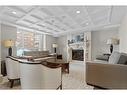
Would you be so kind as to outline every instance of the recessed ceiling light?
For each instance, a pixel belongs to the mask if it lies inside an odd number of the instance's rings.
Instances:
[[[89,23],[86,23],[87,26]]]
[[[76,11],[77,14],[81,13],[79,12],[81,11]]]
[[[16,14],[18,14],[14,11],[11,13]]]

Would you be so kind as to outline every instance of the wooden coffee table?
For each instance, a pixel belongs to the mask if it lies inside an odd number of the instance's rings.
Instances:
[[[62,72],[69,73],[69,62],[64,61],[61,59],[50,59],[46,60],[47,63],[54,64],[61,64],[62,68]]]

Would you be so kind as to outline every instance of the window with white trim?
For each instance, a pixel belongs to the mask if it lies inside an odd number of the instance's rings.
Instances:
[[[43,35],[39,33],[35,32],[31,32],[23,30],[20,30],[20,28],[17,32],[17,38],[16,42],[17,50],[17,56],[22,56],[23,55],[23,51],[32,51],[41,50],[42,48],[42,37]]]

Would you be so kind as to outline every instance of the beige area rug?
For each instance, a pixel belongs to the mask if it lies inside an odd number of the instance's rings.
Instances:
[[[63,77],[63,89],[71,89],[69,90],[74,89],[78,89],[76,90],[85,89],[93,89],[93,87],[86,84],[85,81],[85,63],[78,61],[80,62],[76,61],[74,61],[70,63],[70,70],[69,74],[64,74]]]
[[[85,72],[84,68],[86,68],[81,64],[83,63],[73,63],[71,64],[70,65],[70,73],[68,74],[63,74],[62,78],[63,90],[65,89],[66,90],[72,90],[70,89],[77,90],[75,89],[80,90],[81,88],[81,90],[85,89],[83,90],[88,89],[93,89],[93,87],[92,86],[88,86],[85,82]],[[4,77],[3,81],[4,82],[0,83],[0,89],[6,89],[9,90],[7,89],[11,90],[10,89],[9,85],[10,86],[9,80],[8,82],[7,77]],[[15,81],[14,88],[13,86],[12,90],[16,90],[17,88],[17,90],[21,89],[21,87],[19,81]]]

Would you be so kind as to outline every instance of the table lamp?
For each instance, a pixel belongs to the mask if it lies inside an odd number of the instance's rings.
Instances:
[[[107,44],[110,45],[110,51],[112,54],[113,50],[113,45],[118,45],[119,43],[119,39],[113,38],[111,38],[107,40]]]
[[[4,46],[8,48],[8,55],[11,56],[12,56],[12,46],[14,46],[14,42],[11,40],[5,40],[4,42]]]
[[[56,49],[58,46],[55,42],[54,44],[52,44],[53,49],[54,47],[54,53],[56,53]]]

